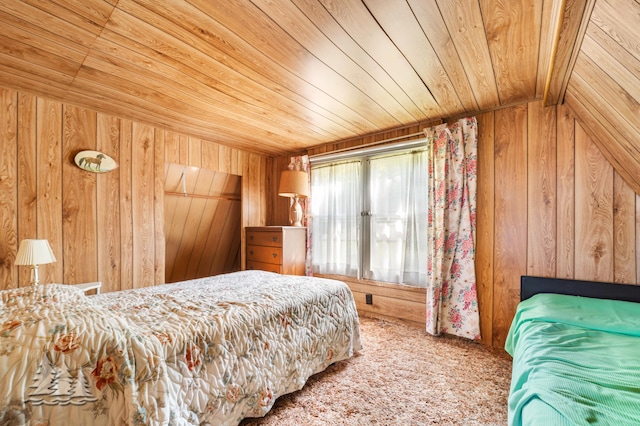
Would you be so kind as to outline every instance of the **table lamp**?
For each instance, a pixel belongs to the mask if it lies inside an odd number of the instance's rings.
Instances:
[[[305,198],[309,197],[308,178],[307,173],[302,171],[286,170],[281,173],[278,195],[280,196],[293,198],[293,202],[291,205],[289,215],[290,223],[294,226],[302,226],[302,222],[303,215],[302,208],[298,201],[301,198]]]
[[[56,259],[50,246],[47,239],[25,239],[21,241],[16,257],[15,262],[16,265],[27,265],[31,266],[31,285],[39,285],[38,269],[39,265],[56,262]]]

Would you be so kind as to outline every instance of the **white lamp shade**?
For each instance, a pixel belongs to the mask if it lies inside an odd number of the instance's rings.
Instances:
[[[305,198],[309,196],[308,174],[302,171],[286,170],[281,173],[278,195],[285,197],[292,197]]]
[[[50,246],[47,239],[25,239],[21,241],[18,252],[16,256],[15,263],[17,265],[38,265],[56,262],[56,259]]]

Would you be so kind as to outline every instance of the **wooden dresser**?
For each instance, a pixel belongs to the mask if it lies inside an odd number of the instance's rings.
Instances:
[[[268,226],[266,227],[246,227],[246,269],[262,270],[291,275],[305,275],[306,241],[306,228],[289,226]]]

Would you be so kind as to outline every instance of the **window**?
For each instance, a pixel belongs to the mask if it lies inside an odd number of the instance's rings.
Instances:
[[[426,287],[427,241],[427,150],[415,151],[400,151],[353,158],[340,162],[312,165],[311,171],[312,193],[312,259],[314,272],[324,274],[338,274],[380,281]]]

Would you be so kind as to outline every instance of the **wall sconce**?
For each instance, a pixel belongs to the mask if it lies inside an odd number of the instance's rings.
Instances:
[[[305,198],[309,197],[308,178],[307,173],[302,171],[286,170],[281,173],[278,195],[285,197],[293,198],[293,202],[291,205],[289,217],[290,223],[294,226],[302,226],[302,222],[303,214],[302,209],[298,201],[301,198]]]
[[[47,239],[25,239],[21,241],[15,261],[15,265],[27,265],[31,266],[31,285],[39,285],[38,269],[39,265],[56,262],[56,259],[50,246]]]

